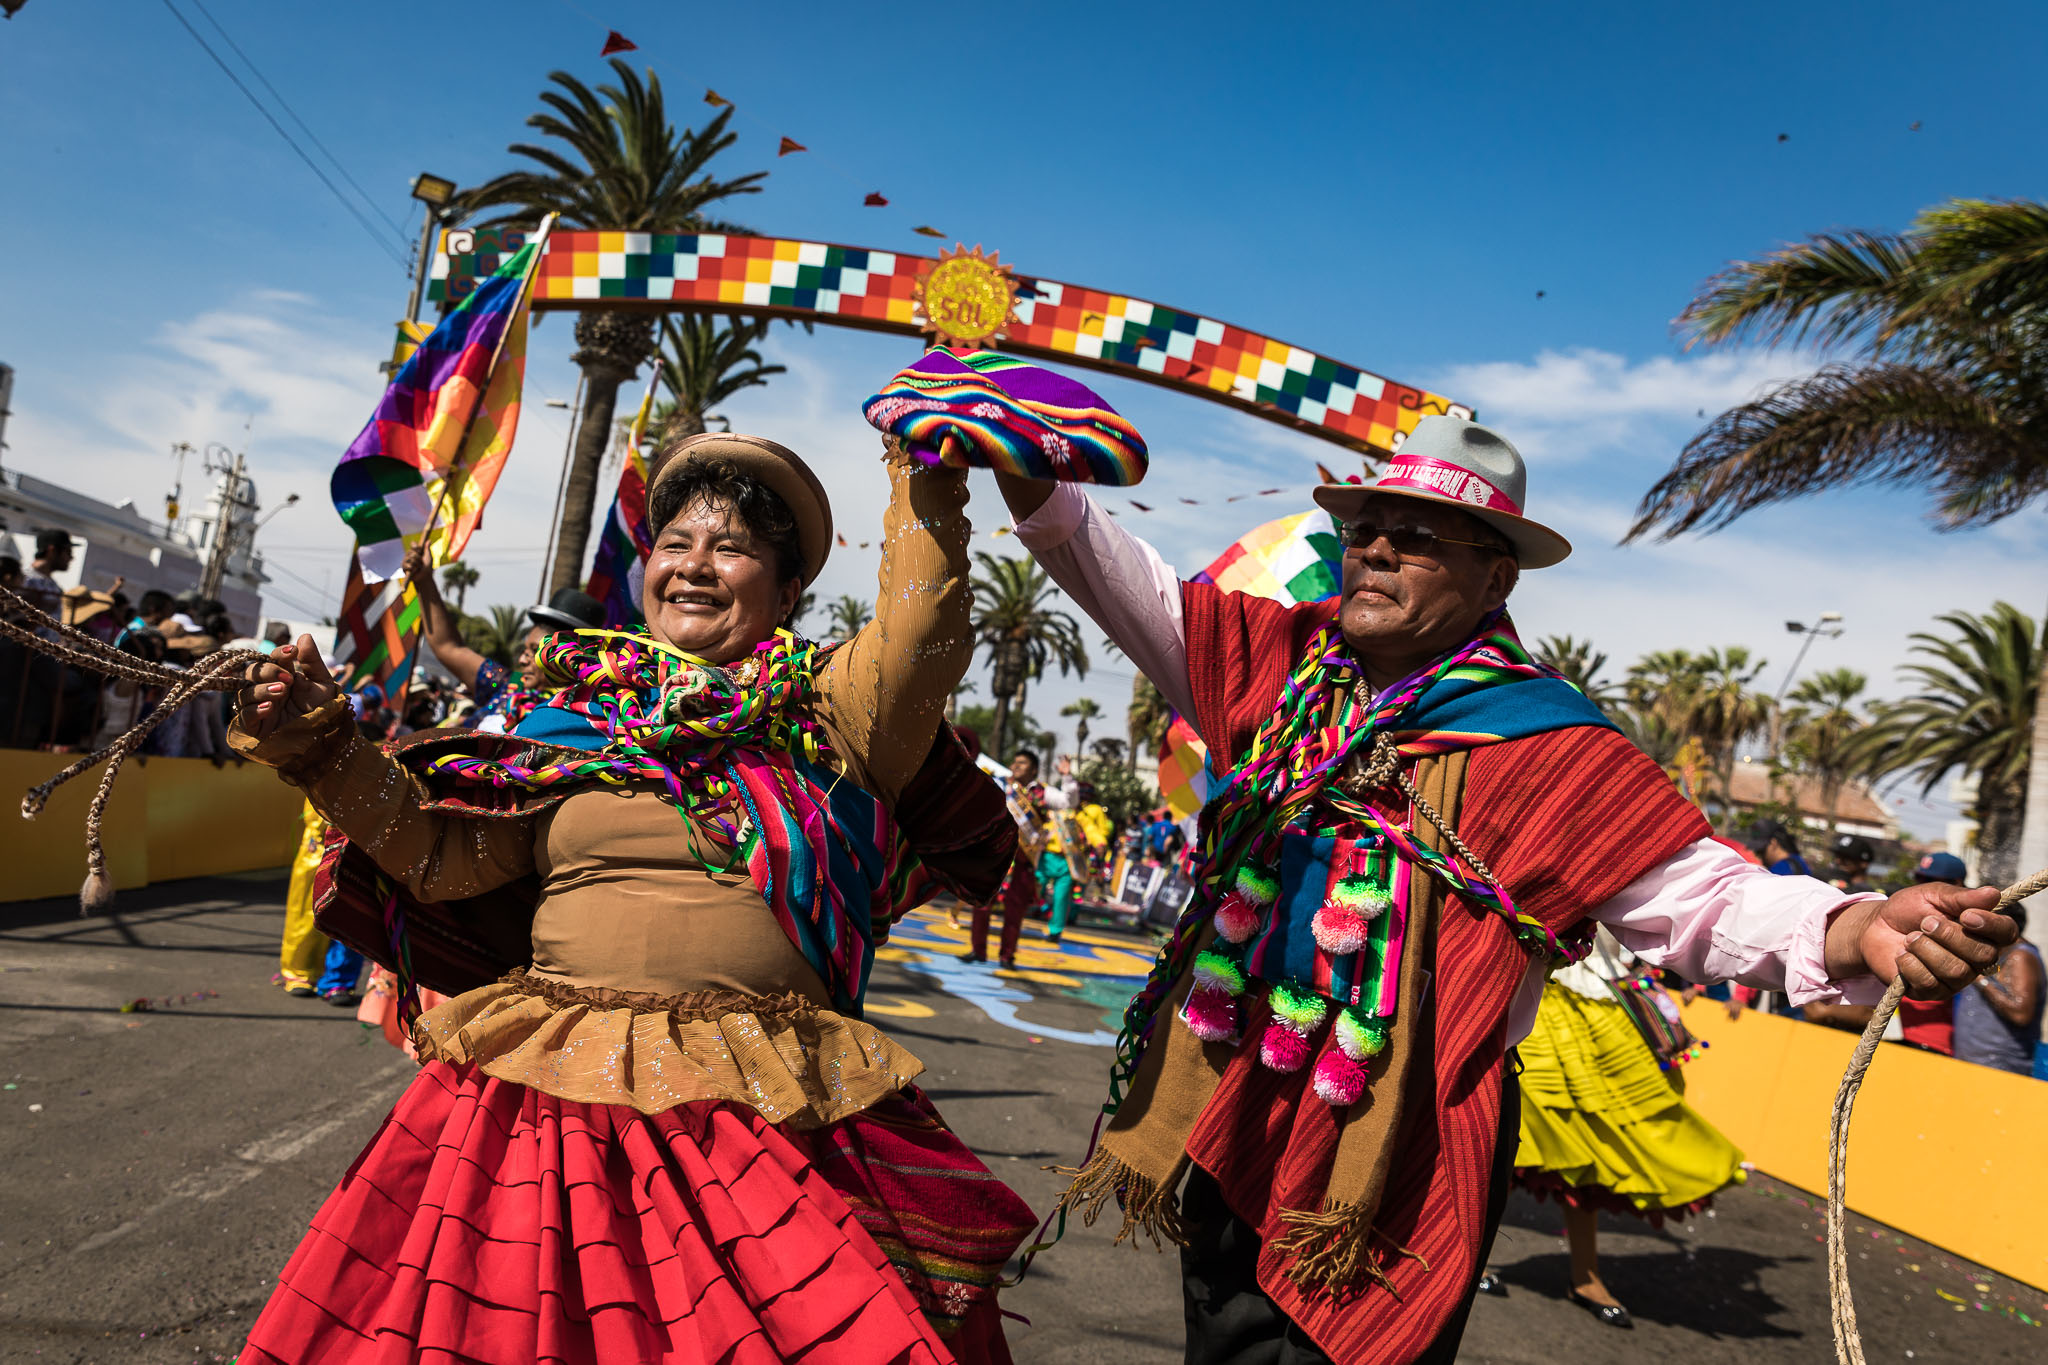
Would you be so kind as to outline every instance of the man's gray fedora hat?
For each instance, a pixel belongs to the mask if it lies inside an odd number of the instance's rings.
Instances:
[[[1496,529],[1514,545],[1519,566],[1534,569],[1556,564],[1572,553],[1570,543],[1555,531],[1522,515],[1527,490],[1524,460],[1512,444],[1488,427],[1455,416],[1433,415],[1421,419],[1374,482],[1363,484],[1323,484],[1314,493],[1315,502],[1343,521],[1354,518],[1367,497],[1398,496],[1451,505]]]

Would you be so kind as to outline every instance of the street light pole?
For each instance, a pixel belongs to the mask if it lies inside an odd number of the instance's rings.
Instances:
[[[1789,670],[1774,699],[1771,720],[1770,758],[1774,763],[1779,755],[1782,739],[1783,704],[1791,689],[1808,650],[1816,637],[1837,638],[1845,632],[1839,623],[1843,620],[1841,613],[1830,611],[1821,614],[1816,625],[1809,627],[1799,621],[1786,621],[1787,632],[1803,635],[1802,643]]]

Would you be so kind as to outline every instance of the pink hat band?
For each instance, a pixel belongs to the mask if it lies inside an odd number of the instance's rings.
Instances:
[[[1372,486],[1377,489],[1405,488],[1432,493],[1474,506],[1521,516],[1520,506],[1484,477],[1457,464],[1418,454],[1398,454]]]

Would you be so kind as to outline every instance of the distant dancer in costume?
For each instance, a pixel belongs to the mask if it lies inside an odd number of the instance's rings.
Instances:
[[[251,1333],[248,1362],[390,1360],[943,1362],[1008,1360],[995,1301],[996,1278],[1033,1223],[1028,1209],[955,1138],[914,1082],[923,1064],[859,1016],[871,965],[894,920],[941,884],[970,899],[991,893],[1015,846],[999,794],[939,720],[969,658],[966,476],[892,452],[877,619],[845,645],[819,648],[782,629],[834,541],[824,488],[794,452],[755,436],[711,434],[678,443],[649,494],[657,541],[645,573],[644,632],[555,633],[540,644],[536,680],[549,693],[509,735],[429,730],[384,749],[364,741],[307,639],[254,670],[234,731],[238,749],[280,769],[348,838],[330,853],[334,890],[321,922],[383,955],[400,986],[454,984],[460,964],[494,961],[511,969],[418,1018],[419,1076],[321,1211]]]
[[[1505,611],[1521,572],[1560,562],[1570,545],[1526,515],[1523,460],[1497,432],[1453,416],[1425,416],[1371,485],[1324,485],[1315,496],[1345,527],[1340,598],[1296,607],[1185,581],[1076,488],[998,474],[1022,543],[1195,728],[1224,777],[1203,813],[1192,902],[1126,1017],[1112,1076],[1114,1112],[1067,1200],[1089,1217],[1120,1204],[1126,1228],[1182,1244],[1190,1365],[1273,1360],[1448,1361],[1454,1358],[1517,1151],[1519,1104],[1509,1052],[1534,1024],[1551,958],[1578,955],[1593,919],[1645,960],[1699,982],[1739,978],[1807,1000],[1875,999],[1894,972],[1930,998],[1965,986],[2015,934],[1990,893],[1919,887],[1892,898],[1848,895],[1809,877],[1768,875],[1710,838],[1706,820],[1582,695],[1530,658]]]
[[[1631,1316],[1598,1274],[1597,1218],[1602,1209],[1642,1217],[1655,1226],[1702,1211],[1717,1191],[1745,1180],[1740,1149],[1685,1103],[1678,1058],[1661,1063],[1614,993],[1633,976],[1634,958],[1602,927],[1595,956],[1555,971],[1542,998],[1532,1030],[1515,1048],[1520,1059],[1520,1131],[1512,1175],[1515,1185],[1564,1205],[1570,1260],[1569,1298],[1609,1326],[1632,1328]],[[1500,1292],[1491,1275],[1481,1281],[1481,1292]]]
[[[280,946],[280,982],[288,995],[310,999],[318,994],[317,986],[324,972],[329,941],[315,926],[314,887],[323,854],[326,823],[312,803],[304,802],[302,812],[302,828],[290,872],[286,904],[285,925]]]

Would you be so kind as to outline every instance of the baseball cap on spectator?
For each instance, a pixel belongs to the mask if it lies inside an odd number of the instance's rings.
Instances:
[[[1940,852],[1923,855],[1915,866],[1914,878],[1916,882],[1944,882],[1962,885],[1968,873],[1962,859],[1951,853]]]
[[[1837,858],[1868,864],[1874,860],[1875,850],[1868,840],[1860,836],[1849,834],[1840,834],[1833,842],[1832,849]]]

